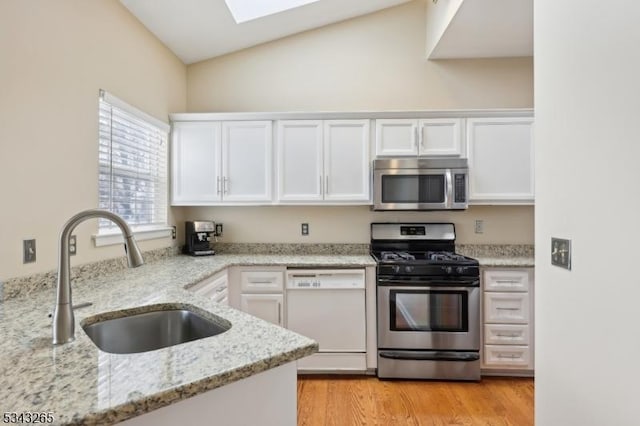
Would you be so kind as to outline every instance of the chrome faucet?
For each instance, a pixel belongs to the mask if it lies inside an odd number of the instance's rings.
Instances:
[[[126,239],[124,245],[129,267],[138,267],[144,263],[141,253],[136,243],[130,228],[122,217],[106,210],[92,209],[80,212],[69,219],[63,227],[60,235],[58,259],[57,298],[55,309],[53,315],[53,345],[65,344],[74,340],[75,324],[72,303],[70,279],[69,239],[75,227],[86,219],[95,218],[103,218],[108,219],[117,224]]]

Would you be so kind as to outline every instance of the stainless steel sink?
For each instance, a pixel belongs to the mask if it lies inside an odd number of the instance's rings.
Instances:
[[[82,327],[86,333],[99,349],[108,353],[121,354],[137,353],[155,350],[221,334],[231,328],[231,324],[221,318],[218,323],[206,318],[199,314],[187,309],[177,308],[173,309],[166,309],[129,315],[118,318],[105,320],[93,323],[88,319]]]

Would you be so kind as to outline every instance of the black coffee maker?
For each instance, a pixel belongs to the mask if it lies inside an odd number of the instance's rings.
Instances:
[[[185,224],[185,244],[183,248],[183,253],[195,256],[212,255],[216,253],[212,250],[210,246],[211,236],[215,234],[215,223],[211,221],[187,221]]]

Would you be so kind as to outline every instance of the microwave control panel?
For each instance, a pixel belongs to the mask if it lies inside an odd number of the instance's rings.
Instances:
[[[462,203],[466,202],[466,174],[454,174],[454,199],[456,203]]]

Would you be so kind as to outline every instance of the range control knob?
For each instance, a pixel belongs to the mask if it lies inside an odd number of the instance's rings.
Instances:
[[[409,273],[413,272],[414,268],[413,266],[405,266],[405,272]]]
[[[442,268],[446,275],[447,274],[452,274],[453,270],[454,269],[450,266],[443,266]]]
[[[462,274],[466,272],[467,268],[461,266],[457,266],[459,267],[456,267],[456,273],[458,274]]]
[[[400,271],[400,266],[398,265],[393,265],[392,268],[394,274],[398,274]]]

